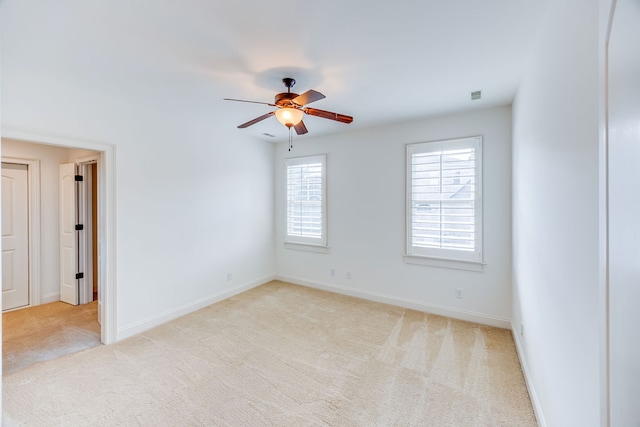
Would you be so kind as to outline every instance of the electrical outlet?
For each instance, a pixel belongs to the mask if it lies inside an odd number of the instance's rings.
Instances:
[[[331,268],[330,271],[330,275],[331,277],[335,277],[336,275],[335,269],[333,268]]]
[[[455,295],[457,299],[463,299],[463,289],[461,288],[456,288]]]
[[[226,280],[229,281],[227,282],[232,281],[232,273],[227,273],[226,278]]]
[[[350,280],[352,279],[352,273],[350,272],[346,272],[346,278]]]

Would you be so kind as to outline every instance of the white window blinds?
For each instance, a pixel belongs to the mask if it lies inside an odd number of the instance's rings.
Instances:
[[[478,262],[482,261],[482,249],[481,160],[481,136],[461,139],[407,145],[407,255],[427,256],[439,258]]]
[[[285,159],[286,167],[286,238],[287,242],[326,246],[326,155],[321,155],[314,156]]]

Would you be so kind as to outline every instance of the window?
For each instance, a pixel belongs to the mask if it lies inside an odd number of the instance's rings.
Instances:
[[[481,196],[482,184],[481,180],[482,138],[478,137],[464,138],[407,145],[407,256],[425,257],[482,263],[482,200]]]
[[[286,242],[319,246],[326,246],[327,242],[326,223],[326,155],[312,156],[286,159]]]

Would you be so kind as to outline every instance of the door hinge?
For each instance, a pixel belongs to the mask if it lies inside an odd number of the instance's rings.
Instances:
[[[83,181],[83,176],[81,175],[75,175],[75,181]]]
[[[84,228],[83,224],[78,224],[76,225],[75,226],[75,230],[78,231],[82,231]]]
[[[78,273],[75,275],[76,279],[80,279],[84,278],[84,273],[80,272],[82,273]]]

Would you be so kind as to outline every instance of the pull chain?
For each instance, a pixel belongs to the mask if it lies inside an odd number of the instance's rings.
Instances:
[[[291,126],[289,126],[289,150],[290,152],[293,147],[292,142],[292,137]]]

